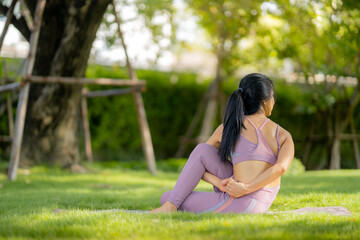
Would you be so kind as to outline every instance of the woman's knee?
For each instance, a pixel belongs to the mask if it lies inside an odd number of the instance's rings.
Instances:
[[[166,202],[170,195],[172,191],[173,190],[165,192],[164,192],[161,197],[161,205],[162,205]]]
[[[201,159],[209,160],[212,159],[219,158],[217,149],[213,146],[209,144],[205,143],[200,143],[193,149],[192,154],[194,154],[197,156],[202,156]]]
[[[200,151],[207,152],[211,151],[212,152],[218,152],[218,150],[213,146],[209,144],[205,143],[200,143],[193,149],[196,149]]]
[[[258,202],[255,206],[250,212],[251,213],[264,213],[269,209],[271,204],[261,203],[263,202]]]

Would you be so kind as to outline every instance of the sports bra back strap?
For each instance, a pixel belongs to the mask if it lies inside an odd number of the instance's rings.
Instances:
[[[261,125],[259,128],[260,131],[267,122],[268,121],[271,119],[267,118]]]
[[[257,131],[257,128],[250,120],[247,116],[244,116],[251,124]]]

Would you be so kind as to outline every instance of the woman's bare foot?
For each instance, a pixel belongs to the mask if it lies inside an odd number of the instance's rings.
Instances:
[[[172,203],[168,201],[166,202],[160,207],[152,210],[153,211],[148,212],[149,214],[154,213],[169,213],[177,211],[177,207]]]

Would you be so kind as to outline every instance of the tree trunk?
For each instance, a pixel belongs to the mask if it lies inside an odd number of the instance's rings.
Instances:
[[[41,162],[48,162],[53,165],[70,166],[79,161],[78,136],[79,110],[82,86],[78,85],[44,84],[31,84],[22,147],[21,166],[29,166]],[[91,47],[104,14],[110,0],[102,0],[82,1],[69,0],[65,1],[48,1],[44,11],[33,73],[33,75],[48,76],[69,76],[80,77],[84,76]],[[33,15],[36,1],[27,0],[27,4]]]
[[[203,121],[201,131],[197,139],[199,143],[207,141],[207,139],[211,136],[213,129],[214,120],[216,116],[218,99],[219,89],[221,82],[222,61],[221,57],[218,56],[218,61],[217,65],[216,74],[214,81],[209,92],[209,96],[207,104]]]
[[[339,137],[335,135],[333,142],[331,151],[331,155],[330,168],[331,170],[340,169],[341,158],[340,157],[340,149],[341,141]]]

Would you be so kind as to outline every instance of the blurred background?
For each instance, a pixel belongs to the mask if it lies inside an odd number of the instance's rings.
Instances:
[[[115,5],[121,20],[121,27],[128,55],[139,79],[146,80],[146,90],[142,94],[156,159],[166,161],[187,158],[197,143],[204,142],[221,122],[228,97],[237,87],[242,77],[250,72],[259,72],[267,75],[275,82],[276,103],[270,118],[291,133],[295,144],[295,156],[309,170],[349,168],[360,168],[359,150],[360,110],[359,100],[360,84],[360,2],[356,0],[343,1],[339,0],[282,0],[276,1],[210,0],[115,0]],[[78,1],[52,2],[46,4],[39,40],[34,69],[35,75],[74,76],[78,77],[127,79],[126,57],[117,30],[117,23],[108,1],[91,1],[84,3]],[[85,160],[83,136],[78,109],[72,116],[64,110],[80,106],[79,98],[73,97],[80,89],[61,87],[54,88],[50,91],[45,85],[31,86],[24,136],[21,162],[25,166],[52,161],[63,165]],[[134,102],[131,95],[89,98],[87,102],[93,157],[95,161],[129,162],[135,165],[144,163],[140,131]],[[36,1],[18,1],[14,11],[15,18],[6,35],[0,54],[0,77],[8,76],[16,81],[20,81],[23,66],[29,50],[29,29],[24,30],[25,16],[33,15]],[[9,135],[9,114],[6,114],[7,95],[0,95],[0,135]],[[0,144],[1,161],[5,164],[9,161],[11,140],[2,136]],[[3,0],[1,4],[0,30],[4,27],[7,11],[12,1]],[[16,112],[17,92],[10,95],[14,118]],[[58,147],[63,139],[74,139],[71,146]],[[109,87],[88,85],[90,91],[110,89]],[[70,124],[75,131],[63,130]]]

